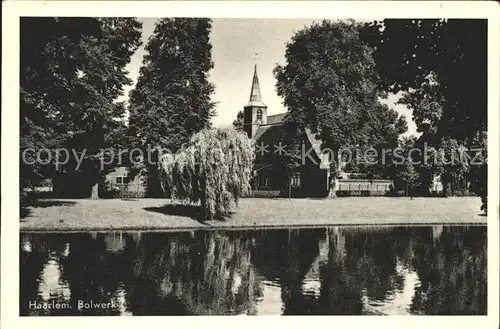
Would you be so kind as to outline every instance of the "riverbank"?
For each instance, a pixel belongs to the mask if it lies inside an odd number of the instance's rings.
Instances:
[[[86,199],[60,200],[50,199],[40,200],[35,207],[30,207],[20,222],[20,231],[75,231],[98,230],[179,230],[209,228],[245,228],[290,227],[341,225],[425,225],[486,224],[488,217],[480,215],[480,199],[476,197],[418,198],[411,200],[407,198],[362,197],[331,199],[242,199],[239,207],[226,221],[214,221],[204,222],[200,221],[199,210],[196,206],[180,205],[168,199],[135,199],[131,200],[109,199],[94,200]]]

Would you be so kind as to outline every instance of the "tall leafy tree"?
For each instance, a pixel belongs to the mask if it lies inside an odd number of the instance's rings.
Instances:
[[[103,173],[101,167],[102,149],[117,146],[124,130],[122,119],[125,109],[123,104],[114,102],[121,95],[123,86],[132,83],[127,77],[126,64],[130,61],[130,57],[140,44],[141,25],[135,18],[22,18],[21,26],[21,152],[29,147],[38,149],[45,148],[52,150],[52,160],[55,155],[55,149],[67,149],[71,155],[67,164],[58,166],[52,161],[45,165],[21,163],[22,187],[40,177],[51,177],[58,190],[65,194],[70,193],[81,196],[89,195],[89,188],[97,182]],[[75,161],[75,155],[83,160],[78,169]]]
[[[479,19],[449,19],[443,20],[421,19],[388,19],[383,21],[368,24],[363,34],[364,39],[376,47],[374,56],[382,78],[380,86],[386,91],[397,92],[423,93],[427,97],[437,94],[444,99],[441,116],[438,121],[437,133],[460,140],[472,140],[478,131],[485,131],[487,127],[487,21]],[[417,115],[431,121],[438,111],[433,105],[426,108],[417,108],[417,111],[428,111]]]
[[[115,162],[113,157],[117,158],[126,145],[126,128],[124,124],[125,104],[116,102],[117,98],[123,94],[123,87],[132,83],[125,68],[133,54],[141,44],[141,24],[135,18],[99,18],[101,32],[98,38],[85,39],[81,46],[81,51],[86,60],[79,71],[79,83],[81,91],[81,111],[85,120],[84,126],[85,130],[80,130],[78,134],[73,137],[69,145],[73,148],[84,146],[88,150],[83,164],[93,182],[92,197],[97,198],[97,182],[102,178],[103,174],[112,168]],[[102,149],[107,149],[111,152],[102,153]],[[105,166],[101,164],[110,164]]]
[[[374,49],[360,38],[362,25],[353,21],[325,21],[298,31],[287,45],[286,52],[287,65],[275,67],[278,94],[284,98],[284,103],[289,111],[288,120],[302,127],[310,128],[322,140],[323,145],[334,151],[347,147],[365,148],[392,144],[397,145],[398,136],[407,130],[405,119],[392,110],[380,104],[378,96],[385,96],[377,92],[379,78],[372,55]]]
[[[446,102],[437,79],[434,73],[429,76],[429,80],[425,82],[417,89],[411,89],[404,93],[398,103],[403,104],[412,109],[413,117],[418,131],[422,133],[415,146],[421,149],[422,152],[429,152],[431,156],[429,163],[422,163],[419,167],[422,191],[421,189],[420,193],[424,193],[429,190],[427,188],[432,183],[430,179],[435,175],[439,175],[443,184],[444,194],[451,194],[454,190],[466,188],[464,181],[469,178],[470,166],[466,153],[467,148],[465,145],[466,141],[462,139],[458,140],[447,135],[443,135],[442,131],[438,131]]]
[[[30,148],[37,150],[44,148],[51,149],[57,147],[69,139],[63,118],[63,114],[69,106],[72,96],[72,91],[64,86],[70,86],[76,78],[77,67],[79,63],[75,58],[76,48],[84,36],[94,35],[98,33],[99,27],[96,20],[79,18],[72,21],[67,19],[49,18],[21,18],[20,25],[20,156],[21,194],[25,188],[37,184],[48,175],[51,165],[42,165],[33,154],[23,152]]]
[[[404,187],[405,193],[408,196],[413,196],[414,191],[421,183],[419,169],[419,165],[414,163],[419,161],[415,159],[411,151],[415,149],[415,145],[417,140],[413,135],[409,137],[406,137],[400,140],[398,148],[395,151],[397,159],[394,164],[396,174],[395,175],[396,180],[395,185],[400,187]]]
[[[210,43],[211,20],[203,18],[166,18],[158,21],[153,34],[146,46],[147,53],[144,58],[137,85],[131,93],[130,106],[129,132],[133,146],[143,150],[143,155],[149,152],[150,156],[144,156],[143,168],[147,170],[147,183],[149,196],[158,195],[160,191],[156,172],[157,152],[147,151],[158,147],[164,149],[175,152],[188,142],[191,136],[202,129],[210,126],[210,120],[214,113],[214,104],[210,99],[215,87],[208,81],[208,73],[213,67],[211,56],[212,47]]]
[[[239,130],[242,129],[243,129],[244,121],[244,115],[243,111],[240,110],[237,114],[237,116],[235,120],[234,119],[232,124],[234,128]]]
[[[448,194],[455,190],[464,189],[464,183],[468,177],[470,166],[465,146],[454,139],[447,137],[443,137],[437,147],[437,155],[434,156],[436,161],[432,161],[432,168],[434,172],[441,177],[441,181],[443,185],[443,193]]]
[[[445,138],[450,138],[467,147],[477,144],[477,136],[487,130],[487,21],[480,19],[388,19],[367,24],[362,37],[375,47],[374,57],[381,76],[380,89],[386,92],[397,92],[402,91],[404,95],[401,102],[413,109],[415,122],[427,141],[436,146]]]

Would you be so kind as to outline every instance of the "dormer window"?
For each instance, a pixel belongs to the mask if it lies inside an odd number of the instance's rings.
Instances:
[[[262,110],[260,109],[258,109],[256,114],[256,118],[257,122],[262,122],[262,115],[263,117]]]

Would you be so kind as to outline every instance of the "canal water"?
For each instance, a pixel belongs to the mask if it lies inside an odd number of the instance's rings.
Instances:
[[[20,233],[20,315],[308,315],[358,315],[453,314],[458,315],[487,314],[487,247],[485,226],[339,227],[303,229],[233,230],[205,230],[186,232],[171,232],[53,233]]]

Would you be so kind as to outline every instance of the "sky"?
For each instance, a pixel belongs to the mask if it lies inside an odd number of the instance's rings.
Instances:
[[[226,126],[231,125],[237,114],[249,99],[254,66],[257,63],[260,86],[263,101],[268,107],[268,115],[286,112],[282,98],[277,95],[272,71],[276,64],[285,64],[285,54],[286,44],[297,31],[313,23],[312,19],[213,19],[211,35],[213,68],[210,72],[210,80],[215,84],[215,92],[212,99],[216,102],[216,116],[212,119],[214,126]],[[143,23],[142,38],[143,44],[133,56],[127,68],[130,77],[135,85],[145,52],[144,47],[154,30],[155,18],[138,18]],[[384,103],[406,117],[408,124],[408,131],[405,135],[416,134],[416,127],[411,118],[411,111],[406,106],[393,104],[399,99],[396,95],[391,95]],[[128,100],[128,92],[134,87],[125,88],[125,95],[119,100]]]

